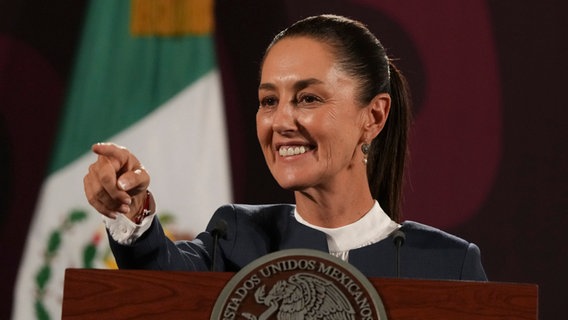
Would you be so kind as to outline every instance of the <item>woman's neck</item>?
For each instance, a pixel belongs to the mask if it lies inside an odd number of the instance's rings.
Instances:
[[[329,228],[336,228],[350,224],[358,220],[366,214],[371,209],[374,204],[374,200],[366,183],[361,189],[353,185],[343,186],[334,190],[324,190],[313,188],[299,191],[295,191],[295,197],[297,210],[304,220],[314,225]]]

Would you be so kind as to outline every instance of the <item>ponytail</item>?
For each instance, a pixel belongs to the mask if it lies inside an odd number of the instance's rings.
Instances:
[[[373,197],[378,200],[391,219],[398,222],[401,218],[401,211],[404,175],[405,164],[408,151],[407,145],[408,135],[408,130],[411,120],[411,104],[407,81],[395,65],[389,60],[391,105],[388,117],[384,127],[380,134],[372,141],[368,160],[367,171],[368,181]]]

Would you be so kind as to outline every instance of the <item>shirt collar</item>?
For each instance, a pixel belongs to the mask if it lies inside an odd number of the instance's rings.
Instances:
[[[391,220],[381,207],[376,199],[373,207],[360,219],[348,225],[336,228],[326,228],[313,225],[304,220],[296,208],[294,211],[294,216],[297,221],[309,227],[320,231],[326,234],[330,254],[339,255],[343,252],[363,247],[380,241],[386,238],[395,230],[400,227],[395,221]]]

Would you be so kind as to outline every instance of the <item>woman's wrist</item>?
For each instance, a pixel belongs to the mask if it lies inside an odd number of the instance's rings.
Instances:
[[[138,210],[137,209],[136,214],[132,215],[128,215],[129,219],[134,222],[134,223],[139,224],[147,217],[154,213],[155,207],[154,200],[152,195],[150,191],[146,190],[143,194],[144,195],[142,199],[142,204]]]

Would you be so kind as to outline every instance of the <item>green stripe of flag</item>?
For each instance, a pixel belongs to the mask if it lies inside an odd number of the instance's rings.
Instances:
[[[55,172],[89,150],[92,144],[109,138],[142,118],[191,83],[215,67],[214,42],[211,35],[201,36],[177,36],[173,37],[133,36],[129,29],[130,1],[97,0],[91,1],[73,75],[56,142],[49,174]]]

